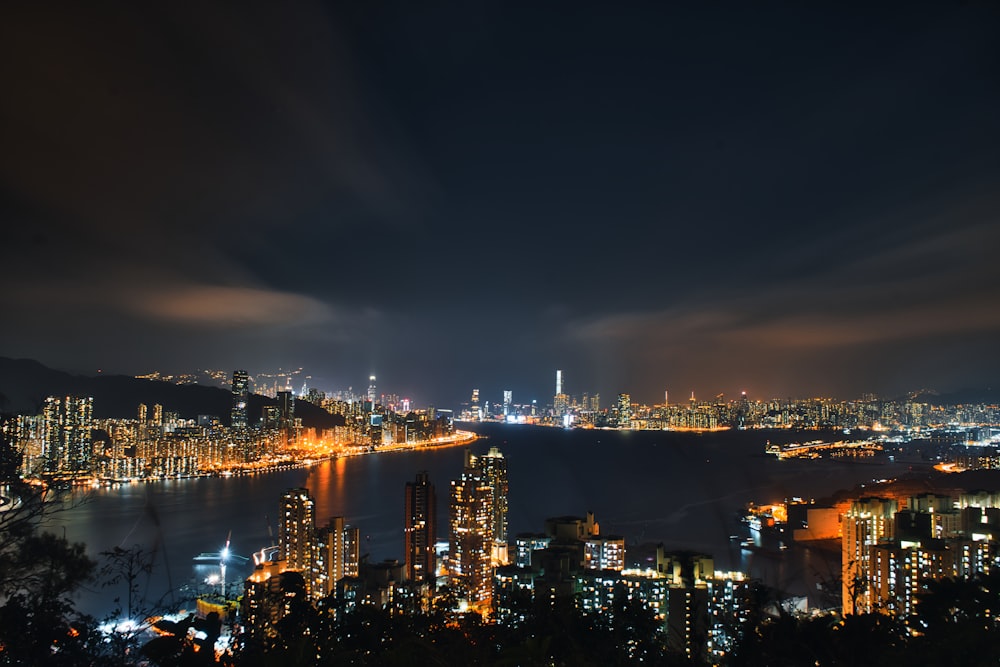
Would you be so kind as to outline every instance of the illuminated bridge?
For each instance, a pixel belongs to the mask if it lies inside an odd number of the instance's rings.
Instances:
[[[774,455],[779,459],[798,458],[820,458],[826,455],[833,457],[870,457],[883,450],[883,446],[881,442],[869,440],[826,442],[818,440],[809,442],[782,445],[770,444],[766,446],[766,453]]]

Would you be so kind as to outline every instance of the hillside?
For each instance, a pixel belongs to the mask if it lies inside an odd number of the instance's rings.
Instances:
[[[33,360],[0,357],[0,412],[7,414],[38,414],[46,397],[52,395],[82,395],[94,397],[94,418],[130,418],[136,416],[138,403],[162,405],[165,411],[177,412],[184,418],[193,418],[202,414],[218,416],[224,424],[229,424],[232,396],[228,390],[198,385],[181,385],[120,375],[85,376],[72,374],[49,368]],[[296,401],[296,413],[306,427],[327,428],[344,424],[343,419],[305,401]],[[264,406],[276,404],[275,400],[253,394],[249,399],[248,412],[252,420],[260,415]]]

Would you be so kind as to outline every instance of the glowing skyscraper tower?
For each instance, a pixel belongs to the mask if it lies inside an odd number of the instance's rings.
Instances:
[[[404,538],[406,577],[412,581],[427,581],[434,585],[435,571],[436,509],[435,489],[429,480],[427,471],[417,473],[416,482],[407,482],[405,495]]]
[[[492,567],[507,564],[507,524],[508,486],[506,461],[497,448],[493,447],[485,456],[477,457],[467,450],[465,469],[460,479],[451,483],[449,573],[453,584],[472,605],[488,602],[492,595]]]
[[[294,488],[286,491],[281,500],[281,516],[279,522],[279,549],[287,569],[301,571],[308,582],[312,570],[313,560],[313,534],[315,530],[315,503],[307,488]]]
[[[232,399],[231,422],[232,428],[241,429],[246,429],[248,426],[248,413],[247,409],[249,390],[249,378],[248,373],[244,370],[234,370],[232,377]]]

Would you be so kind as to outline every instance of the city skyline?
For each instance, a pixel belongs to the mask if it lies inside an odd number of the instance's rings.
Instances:
[[[243,6],[238,10],[57,5],[57,12],[27,5],[3,9],[0,40],[13,67],[0,110],[8,130],[0,160],[0,220],[4,220],[0,304],[10,325],[0,332],[0,353],[82,373],[188,372],[193,368],[308,368],[317,386],[365,389],[372,375],[384,389],[424,405],[459,405],[478,387],[485,401],[551,402],[553,370],[563,368],[566,395],[600,394],[606,406],[621,392],[642,404],[670,396],[853,396],[993,386],[1000,370],[998,237],[1000,123],[996,121],[1000,7],[990,3],[855,10],[794,7],[518,8],[489,3],[437,7]]]

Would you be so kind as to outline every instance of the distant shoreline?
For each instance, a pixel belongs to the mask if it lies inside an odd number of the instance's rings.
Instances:
[[[47,479],[39,478],[24,478],[28,482],[60,487],[85,488],[114,487],[134,484],[192,479],[242,477],[252,476],[300,468],[308,468],[326,461],[357,456],[447,448],[468,445],[476,441],[488,437],[468,431],[456,431],[453,436],[420,442],[388,445],[380,448],[371,448],[363,446],[354,446],[354,451],[331,453],[323,457],[283,461],[265,466],[253,468],[239,468],[182,475],[119,479],[88,476]]]

